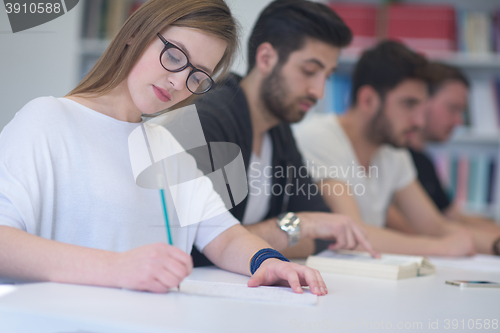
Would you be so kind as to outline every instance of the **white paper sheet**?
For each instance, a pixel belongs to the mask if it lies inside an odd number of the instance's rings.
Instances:
[[[181,292],[188,294],[215,297],[230,298],[244,300],[285,303],[289,305],[317,305],[317,296],[311,293],[309,289],[304,289],[303,294],[295,294],[291,288],[283,287],[272,287],[262,286],[254,288],[247,287],[246,285],[229,283],[186,280],[181,283],[180,288]]]
[[[489,255],[478,254],[472,257],[451,258],[443,257],[429,257],[429,260],[437,267],[443,267],[460,269],[485,272],[500,273],[500,257]]]
[[[12,285],[0,285],[0,297],[4,296],[16,290],[18,288]]]

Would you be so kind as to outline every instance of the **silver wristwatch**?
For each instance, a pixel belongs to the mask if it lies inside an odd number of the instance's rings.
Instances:
[[[289,247],[297,244],[300,238],[300,218],[292,212],[287,212],[279,215],[277,222],[279,228],[284,231],[288,234],[288,245]]]

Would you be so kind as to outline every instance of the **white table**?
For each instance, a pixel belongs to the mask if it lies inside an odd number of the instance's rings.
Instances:
[[[319,298],[317,306],[294,306],[177,294],[154,294],[107,288],[51,283],[39,283],[19,285],[17,290],[0,298],[0,332],[59,333],[200,332],[336,332],[343,331],[364,332],[421,332],[425,331],[440,332],[446,331],[459,332],[500,332],[500,289],[464,289],[444,284],[445,280],[459,279],[500,281],[500,273],[469,271],[452,268],[438,268],[437,274],[425,277],[412,278],[397,281],[329,274],[323,274],[329,290],[329,295]],[[248,277],[227,272],[214,268],[197,268],[188,279],[205,280],[246,284]],[[477,329],[480,322],[484,325],[486,319],[490,321],[490,329]],[[491,327],[492,320],[497,320],[497,330]],[[454,323],[459,326],[452,330]]]

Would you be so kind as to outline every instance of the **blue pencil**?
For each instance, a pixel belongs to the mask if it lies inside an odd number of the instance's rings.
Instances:
[[[168,240],[170,245],[174,245],[173,244],[171,236],[170,227],[168,217],[166,204],[165,200],[164,191],[163,189],[160,189],[160,191],[162,202],[164,215],[167,233]]]

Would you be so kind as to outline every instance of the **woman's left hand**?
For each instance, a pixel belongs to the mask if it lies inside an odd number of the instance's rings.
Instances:
[[[248,282],[248,287],[256,287],[262,285],[273,285],[280,284],[289,285],[295,293],[302,293],[303,291],[301,286],[309,286],[312,293],[319,296],[328,294],[327,288],[319,271],[315,269],[294,263],[287,262],[272,258],[264,261],[256,272],[252,276]]]

